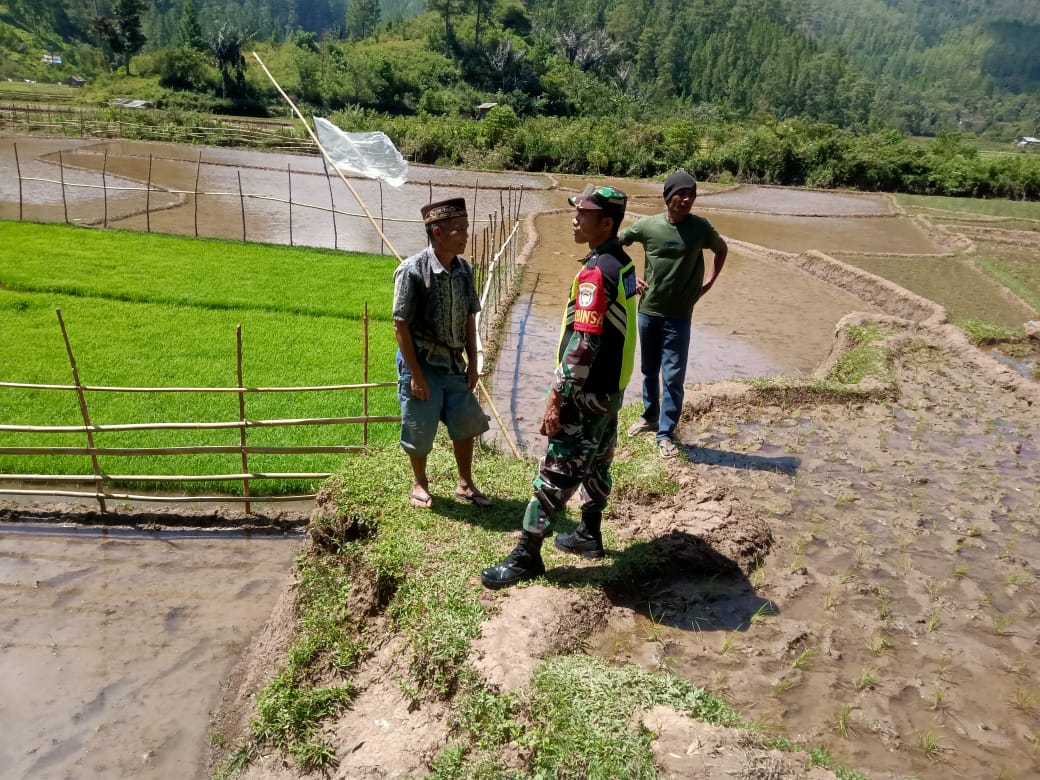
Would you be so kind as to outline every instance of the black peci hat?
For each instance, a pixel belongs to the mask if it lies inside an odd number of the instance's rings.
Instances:
[[[426,205],[421,208],[421,214],[423,218],[423,222],[428,225],[437,222],[458,217],[462,217],[467,216],[466,202],[464,198],[459,197],[431,203]]]

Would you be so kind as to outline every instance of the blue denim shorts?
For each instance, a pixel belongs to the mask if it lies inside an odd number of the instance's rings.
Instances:
[[[432,448],[438,424],[442,422],[446,425],[449,437],[453,441],[473,438],[489,430],[489,419],[482,409],[473,391],[469,389],[466,374],[451,373],[428,365],[420,359],[423,371],[430,387],[430,397],[426,400],[415,399],[411,391],[411,373],[398,352],[397,365],[399,378],[398,391],[402,419],[401,434],[401,446],[408,454],[422,457],[428,455]]]

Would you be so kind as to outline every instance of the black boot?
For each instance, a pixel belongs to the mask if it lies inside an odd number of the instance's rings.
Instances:
[[[487,587],[493,589],[505,588],[526,580],[532,579],[545,573],[545,568],[540,552],[544,537],[524,531],[517,545],[509,555],[498,565],[482,570],[481,581]]]
[[[604,550],[602,542],[601,525],[602,516],[600,512],[587,511],[582,513],[582,520],[573,533],[557,535],[554,543],[558,549],[590,559],[598,559],[604,557]]]

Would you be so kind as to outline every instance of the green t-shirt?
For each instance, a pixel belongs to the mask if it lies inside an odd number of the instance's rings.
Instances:
[[[639,313],[664,317],[690,317],[701,292],[705,273],[703,248],[714,250],[723,241],[708,220],[692,214],[679,224],[669,223],[664,212],[656,215],[641,218],[620,232],[619,237],[623,245],[642,244],[646,257],[644,277],[650,288],[640,298]]]

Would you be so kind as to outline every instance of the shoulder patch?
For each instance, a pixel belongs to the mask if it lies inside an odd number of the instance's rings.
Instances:
[[[579,273],[576,283],[576,296],[574,308],[574,330],[596,334],[601,334],[608,303],[603,285],[602,272],[597,268],[585,268]]]

